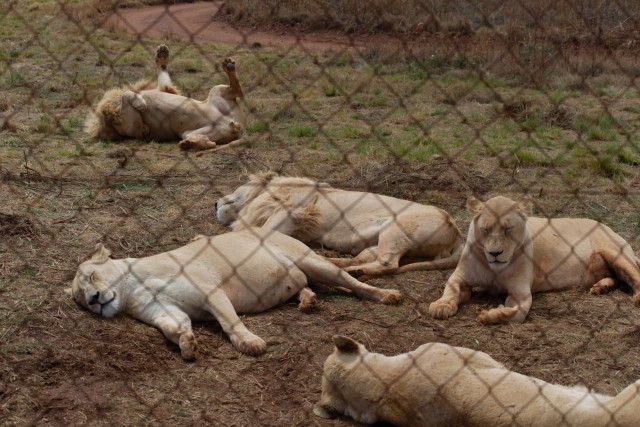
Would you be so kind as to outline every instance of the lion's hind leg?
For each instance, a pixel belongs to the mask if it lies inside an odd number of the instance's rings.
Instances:
[[[633,301],[636,306],[640,306],[640,269],[637,265],[635,259],[635,254],[630,258],[627,254],[622,251],[607,249],[593,253],[590,258],[589,263],[589,279],[598,281],[591,289],[591,293],[594,293],[593,289],[596,288],[596,291],[605,290],[609,291],[615,288],[619,281],[624,282],[632,288],[633,292]]]
[[[173,83],[168,72],[168,68],[169,50],[167,46],[162,44],[157,47],[155,59],[156,67],[158,76],[157,87],[158,91],[176,94],[181,93]]]

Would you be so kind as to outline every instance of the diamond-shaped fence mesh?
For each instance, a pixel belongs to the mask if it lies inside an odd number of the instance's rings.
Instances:
[[[3,425],[327,425],[386,422],[398,425],[519,425],[628,426],[640,424],[640,258],[640,132],[640,3],[630,0],[601,1],[283,0],[178,3],[149,0],[9,0],[0,4],[0,416]]]

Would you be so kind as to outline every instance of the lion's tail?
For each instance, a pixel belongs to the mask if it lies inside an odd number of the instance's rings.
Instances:
[[[454,252],[449,257],[428,261],[417,262],[401,266],[396,270],[394,274],[398,274],[411,271],[428,271],[455,268],[459,262],[464,245],[463,244],[454,250]]]

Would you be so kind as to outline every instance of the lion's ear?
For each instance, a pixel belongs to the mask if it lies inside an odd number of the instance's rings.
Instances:
[[[469,196],[467,200],[467,208],[471,213],[478,214],[481,212],[484,207],[484,203],[480,200],[476,198],[473,196]]]
[[[352,339],[344,336],[336,335],[333,338],[334,343],[338,351],[346,353],[359,353],[359,344]]]
[[[90,262],[91,261],[95,263],[102,263],[106,262],[109,258],[111,254],[111,251],[106,248],[102,243],[98,243],[95,248],[93,253],[90,258]]]
[[[64,289],[65,294],[69,296],[73,296],[72,288],[70,287],[68,287]]]
[[[531,216],[533,213],[533,201],[531,198],[527,197],[522,197],[517,200],[516,201],[516,206],[517,210],[527,215],[527,216]]]

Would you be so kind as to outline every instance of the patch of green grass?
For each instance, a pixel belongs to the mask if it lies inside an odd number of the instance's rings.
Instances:
[[[65,129],[69,131],[72,131],[78,129],[82,124],[81,120],[77,118],[73,117],[70,117],[66,119],[65,124]]]
[[[33,128],[35,132],[44,133],[54,133],[57,131],[57,127],[54,121],[46,114],[42,114],[37,122]]]
[[[633,153],[629,150],[625,148],[621,148],[617,153],[617,157],[618,161],[625,164],[637,166],[640,165],[640,161],[638,158],[638,156]]]
[[[582,116],[575,119],[575,126],[576,130],[586,135],[587,139],[591,140],[608,141],[613,141],[617,140],[619,133],[616,127],[616,121],[609,116],[603,116],[596,118],[590,118]]]
[[[11,70],[8,74],[7,79],[7,86],[10,87],[14,87],[21,86],[25,83],[25,79],[24,77],[20,72]]]
[[[338,96],[338,89],[334,86],[324,86],[323,88],[323,92],[325,96],[330,97],[335,97],[337,94]]]
[[[548,166],[554,163],[554,159],[551,158],[537,151],[527,150],[519,150],[514,153],[520,161],[522,165],[527,166]]]
[[[357,128],[350,126],[343,126],[340,131],[340,135],[345,138],[354,139],[366,138],[370,136],[370,132],[366,130]]]
[[[254,133],[258,133],[266,131],[268,128],[268,123],[264,121],[259,119],[255,121],[246,125],[246,129],[248,133],[252,134]]]
[[[612,179],[617,182],[623,181],[624,177],[624,166],[617,162],[615,158],[609,155],[602,155],[595,159],[591,163],[591,170],[595,173]]]
[[[306,137],[310,137],[315,135],[317,131],[313,128],[309,126],[299,125],[295,125],[289,129],[289,135],[293,137],[299,137],[297,138]]]

